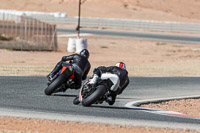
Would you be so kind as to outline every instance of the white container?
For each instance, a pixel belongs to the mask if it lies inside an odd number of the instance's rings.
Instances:
[[[77,39],[76,40],[76,53],[80,53],[81,50],[86,49],[87,49],[87,39],[85,38],[79,38]]]
[[[76,50],[76,39],[74,38],[69,38],[68,43],[67,51],[70,52],[75,52]]]

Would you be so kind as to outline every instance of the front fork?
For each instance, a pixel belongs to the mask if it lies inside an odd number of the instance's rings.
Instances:
[[[61,71],[60,69],[58,73],[54,75],[52,79],[54,80],[60,75]]]
[[[83,96],[82,93],[84,86],[88,84],[89,80],[88,82],[87,80],[81,88],[79,94],[79,102],[82,102],[83,97],[82,99]]]

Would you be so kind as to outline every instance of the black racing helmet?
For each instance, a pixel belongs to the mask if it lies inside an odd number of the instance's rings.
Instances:
[[[87,49],[83,49],[82,51],[81,49],[80,55],[86,57],[88,60],[89,56],[89,51]]]

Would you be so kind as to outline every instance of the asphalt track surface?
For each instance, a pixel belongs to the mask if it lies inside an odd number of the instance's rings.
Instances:
[[[126,103],[148,101],[162,99],[171,98],[198,97],[200,96],[200,77],[130,77],[130,83],[124,93],[118,96],[114,105],[110,106],[106,103],[98,105],[94,105],[90,107],[84,107],[80,105],[73,105],[72,101],[78,93],[78,90],[68,90],[64,93],[59,93],[52,96],[46,96],[44,93],[44,89],[46,88],[46,84],[47,80],[46,77],[40,76],[0,76],[0,116],[15,116],[19,117],[40,118],[75,121],[88,122],[106,123],[126,125],[142,126],[165,127],[187,129],[191,129],[200,130],[200,118],[191,118],[186,116],[182,116],[166,114],[158,114],[153,110],[138,108],[134,106],[130,107],[125,107]]]
[[[200,42],[200,38],[199,36],[183,35],[179,34],[179,35],[174,34],[158,33],[139,32],[127,31],[118,31],[100,30],[82,29],[81,28],[81,33],[91,34],[103,36],[115,36],[133,38],[138,38],[150,40],[165,41],[175,42],[188,43],[192,43],[199,44]],[[57,32],[64,33],[76,33],[76,31],[75,29],[71,29],[57,28]]]

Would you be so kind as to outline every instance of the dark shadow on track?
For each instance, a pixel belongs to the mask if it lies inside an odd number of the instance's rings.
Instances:
[[[117,99],[135,99],[133,98],[127,98],[121,97],[117,97]]]
[[[68,97],[74,97],[74,98],[78,95],[74,95],[64,94],[54,94],[51,96],[55,96]]]

